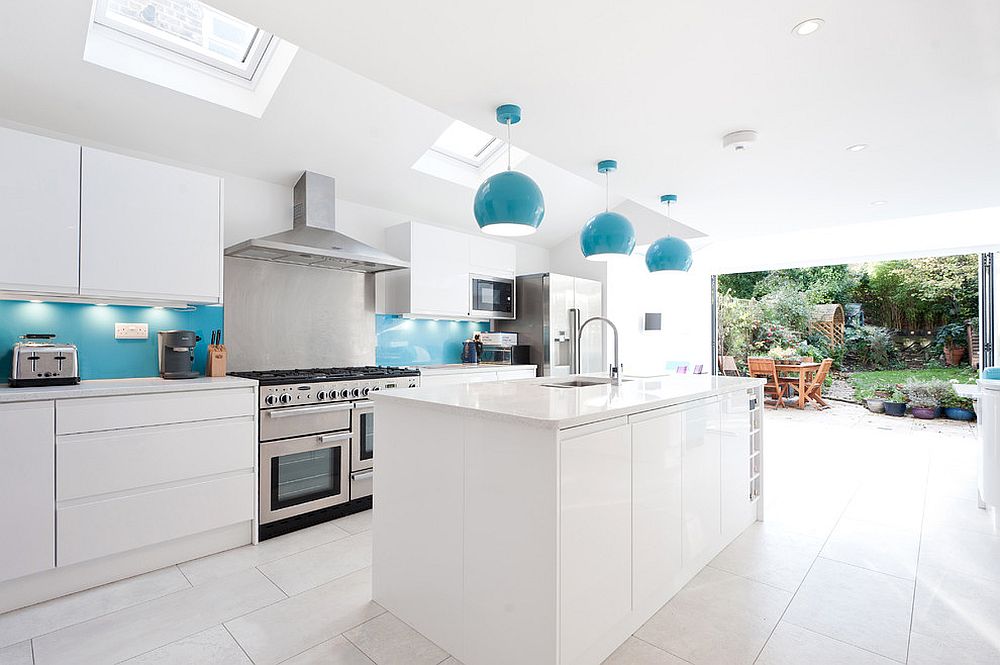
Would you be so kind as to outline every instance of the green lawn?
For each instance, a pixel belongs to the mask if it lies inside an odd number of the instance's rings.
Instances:
[[[848,381],[855,389],[855,395],[871,390],[877,385],[905,383],[910,377],[921,380],[938,379],[949,380],[956,379],[960,382],[967,383],[974,381],[978,376],[978,372],[967,365],[961,365],[956,367],[856,372],[850,374]]]

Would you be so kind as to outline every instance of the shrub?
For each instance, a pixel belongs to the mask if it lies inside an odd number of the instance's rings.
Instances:
[[[765,353],[775,347],[793,347],[797,346],[801,338],[800,334],[779,323],[764,322],[757,327],[749,351],[757,353]]]
[[[934,379],[925,381],[910,379],[903,385],[903,390],[910,404],[914,406],[931,408],[939,406],[950,398],[954,391],[950,383],[939,379]]]
[[[760,297],[761,316],[762,320],[778,324],[798,333],[799,338],[803,337],[807,329],[812,308],[805,293],[799,291],[790,284],[784,284]]]
[[[940,406],[944,408],[959,408],[973,411],[974,407],[973,400],[969,398],[963,397],[957,394],[953,385],[950,385],[948,394],[944,395],[940,401]]]
[[[845,332],[845,348],[844,361],[854,367],[877,369],[892,369],[900,364],[899,351],[893,342],[892,336],[888,329],[879,327],[867,326],[847,328]]]

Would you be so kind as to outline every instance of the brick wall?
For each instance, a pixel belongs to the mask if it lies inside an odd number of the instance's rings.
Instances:
[[[202,28],[203,12],[201,4],[196,0],[108,0],[108,11],[151,25],[198,45],[202,44]]]

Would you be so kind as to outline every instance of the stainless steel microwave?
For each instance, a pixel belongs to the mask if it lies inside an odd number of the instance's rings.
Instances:
[[[470,274],[470,315],[490,319],[515,319],[515,297],[514,278],[490,277],[492,276]]]

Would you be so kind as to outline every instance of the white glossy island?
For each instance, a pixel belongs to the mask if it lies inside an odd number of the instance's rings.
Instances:
[[[681,375],[627,380],[622,386],[548,387],[571,377],[433,387],[373,394],[378,421],[378,469],[375,479],[373,590],[375,600],[467,665],[598,665],[748,525],[762,516],[760,499],[762,486],[761,379]]]

